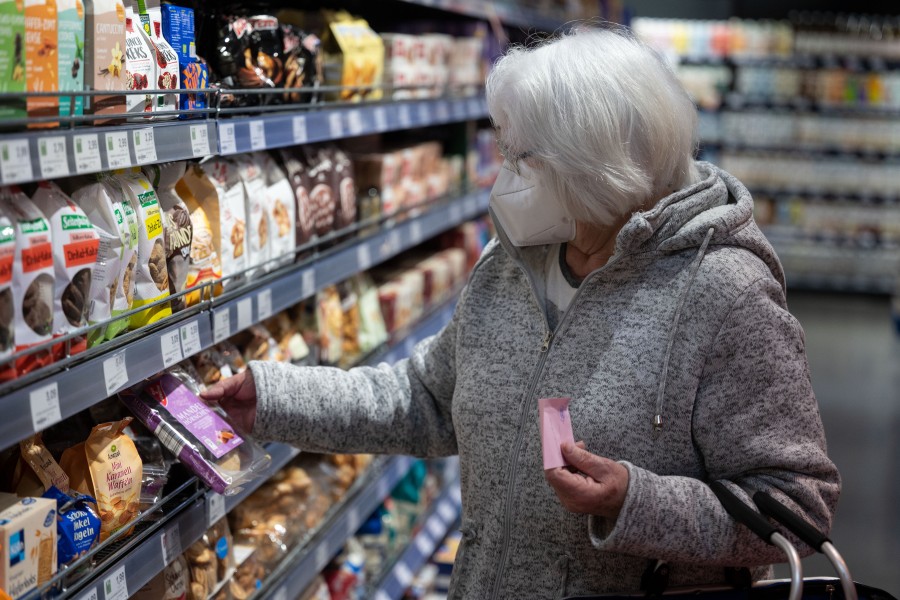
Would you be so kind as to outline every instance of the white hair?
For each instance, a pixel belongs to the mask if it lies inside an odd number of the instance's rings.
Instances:
[[[486,82],[488,107],[508,159],[526,153],[545,185],[557,194],[570,217],[588,223],[610,225],[638,210],[649,209],[657,200],[700,179],[694,163],[697,111],[673,72],[653,50],[636,39],[626,28],[581,28],[533,48],[513,47],[496,63]]]

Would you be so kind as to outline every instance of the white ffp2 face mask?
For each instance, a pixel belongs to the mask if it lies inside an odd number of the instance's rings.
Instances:
[[[520,160],[518,174],[507,161],[503,163],[491,192],[490,206],[507,236],[515,246],[530,246],[563,243],[574,239],[576,231],[574,221],[566,215],[560,202],[540,183],[540,179],[525,162]]]

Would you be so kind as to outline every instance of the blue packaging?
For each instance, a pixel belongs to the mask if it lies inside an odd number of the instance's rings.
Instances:
[[[58,538],[57,542],[58,562],[59,567],[69,564],[88,552],[99,539],[101,522],[96,509],[96,502],[92,497],[75,493],[70,496],[52,485],[42,496],[57,501],[57,528]]]
[[[195,43],[194,9],[167,4],[162,4],[162,34],[176,52],[180,64],[192,62],[198,62]]]
[[[193,62],[188,63],[182,63],[180,66],[179,86],[183,89],[195,89],[200,90],[209,88],[209,74],[207,65],[205,63]],[[180,110],[190,110],[207,108],[207,93],[199,93],[195,94],[185,93],[180,94],[179,107]],[[183,119],[187,115],[181,115]]]

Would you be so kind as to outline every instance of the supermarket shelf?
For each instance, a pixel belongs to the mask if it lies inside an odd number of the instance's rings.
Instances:
[[[497,18],[502,23],[510,26],[553,31],[563,26],[567,20],[564,15],[556,15],[516,6],[512,3],[494,2],[496,1],[487,2],[475,0],[403,0],[411,4],[430,7],[466,16],[482,19],[490,19]]]
[[[94,355],[77,364],[0,397],[0,413],[6,416],[0,423],[0,447],[7,447],[72,415],[127,387],[211,346],[239,331],[311,296],[320,289],[348,278],[485,212],[488,204],[488,191],[480,191],[446,203],[370,237],[351,241],[317,257],[312,261],[259,279],[254,285],[240,288],[225,301],[214,303],[211,308],[175,316],[159,329],[150,331],[141,330],[99,347]]]
[[[838,202],[873,204],[893,204],[900,203],[900,195],[887,195],[873,194],[862,192],[854,194],[830,191],[821,189],[798,188],[779,188],[763,186],[749,185],[748,187],[755,197],[769,197],[779,200],[788,200],[796,198],[826,200]]]
[[[402,332],[400,336],[394,336],[399,340],[393,344],[384,352],[374,355],[370,362],[375,364],[385,362],[393,364],[402,359],[411,356],[414,346],[423,340],[438,333],[445,326],[451,321],[459,297],[455,297],[417,323],[412,331]]]
[[[877,72],[899,68],[900,63],[873,56],[858,57],[854,56],[818,55],[808,55],[796,54],[789,56],[741,57],[737,56],[722,57],[706,56],[692,56],[688,55],[679,57],[680,64],[692,66],[716,66],[766,68],[791,68],[808,70],[821,69],[843,69],[855,72]]]
[[[900,254],[896,249],[882,248],[869,249],[849,247],[836,247],[828,244],[785,240],[769,237],[785,269],[788,288],[823,291],[882,294],[894,293],[900,273]]]
[[[379,476],[368,481],[349,494],[346,500],[326,521],[307,543],[286,554],[280,565],[257,592],[255,599],[271,598],[276,599],[294,597],[309,586],[315,578],[341,549],[349,538],[353,536],[364,522],[377,508],[411,467],[414,459],[407,457],[395,457],[390,460]]]
[[[761,144],[729,140],[701,138],[700,143],[704,148],[713,148],[719,151],[726,152],[793,152],[835,159],[844,159],[850,161],[866,160],[871,162],[884,161],[900,162],[900,151],[887,151],[855,147],[822,145],[804,145],[796,143],[778,144]]]
[[[725,96],[723,106],[732,111],[766,109],[814,112],[821,115],[848,116],[859,116],[900,117],[900,108],[896,108],[864,105],[850,106],[833,105],[801,97],[779,98],[752,96],[736,93],[730,93]]]
[[[348,108],[312,110],[301,113],[270,113],[254,117],[240,117],[218,120],[218,153],[225,155],[290,146],[319,141],[332,140],[397,130],[437,125],[454,122],[488,117],[486,101],[482,95],[477,97],[395,102],[372,105],[361,105]]]
[[[443,491],[439,497],[435,499],[421,528],[388,573],[379,583],[373,600],[399,600],[412,582],[415,575],[434,553],[459,518],[461,511],[461,493],[459,479],[455,478]]]

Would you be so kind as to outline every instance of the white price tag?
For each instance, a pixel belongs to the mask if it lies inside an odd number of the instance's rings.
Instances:
[[[387,246],[388,254],[398,253],[402,248],[402,243],[400,235],[398,231],[391,231],[388,236],[388,242]]]
[[[128,381],[125,353],[121,352],[103,361],[103,368],[107,394],[111,395],[126,384]]]
[[[215,309],[213,316],[213,333],[214,343],[218,343],[230,337],[231,333],[230,328],[230,309],[226,308]]]
[[[422,242],[423,236],[421,222],[417,221],[413,221],[410,226],[411,238],[413,244],[416,245]]]
[[[179,329],[172,331],[163,333],[160,338],[162,358],[163,358],[164,368],[168,368],[179,362],[183,359]]]
[[[361,244],[357,249],[357,266],[358,270],[367,270],[371,266],[372,262],[371,257],[370,250],[367,244]]]
[[[189,357],[199,353],[202,349],[199,333],[199,323],[197,319],[180,327],[181,349],[184,357]]]
[[[209,492],[207,496],[207,517],[208,527],[212,527],[216,523],[226,516],[226,507],[225,498],[223,495],[213,492]]]
[[[431,112],[431,106],[427,103],[422,102],[418,104],[418,119],[420,123],[424,125],[431,124],[432,119]]]
[[[93,588],[86,593],[80,596],[79,596],[77,600],[98,600],[97,588]]]
[[[437,510],[438,513],[445,522],[449,523],[455,521],[457,516],[458,512],[451,502],[445,500],[438,505]]]
[[[192,151],[193,157],[204,157],[211,154],[209,144],[208,129],[206,124],[200,125],[190,125],[190,134]]]
[[[28,139],[17,139],[15,140],[5,140],[0,143],[0,179],[5,184],[12,184],[32,179],[32,167]]]
[[[343,137],[343,125],[341,112],[331,112],[328,117],[330,137],[335,138]]]
[[[75,159],[75,170],[77,174],[90,173],[101,171],[102,167],[97,134],[84,134],[74,136],[73,140]]]
[[[388,125],[387,112],[384,107],[376,107],[374,110],[374,115],[375,127],[376,131],[382,132],[388,130]]]
[[[220,154],[233,154],[237,153],[236,139],[235,134],[235,127],[233,123],[219,123],[219,138]]]
[[[334,550],[330,548],[328,543],[321,543],[317,545],[315,552],[315,559],[316,571],[320,571],[332,560]]]
[[[403,562],[398,562],[395,567],[394,570],[397,579],[404,588],[409,586],[413,579],[413,573],[407,564]]]
[[[433,515],[426,523],[425,528],[436,541],[442,539],[446,531],[446,526],[442,523],[440,519]]]
[[[449,121],[450,117],[449,104],[447,101],[439,101],[436,106],[437,120],[441,122],[445,122]]]
[[[252,323],[252,298],[247,298],[238,302],[237,309],[237,325],[238,331],[242,331],[250,327]]]
[[[295,144],[305,144],[308,139],[306,116],[296,116],[292,118],[293,140]]]
[[[271,287],[260,292],[257,297],[257,306],[258,320],[261,321],[268,319],[272,314],[272,292]]]
[[[454,225],[461,223],[462,219],[462,208],[458,203],[454,203],[449,206],[450,216],[450,222]]]
[[[466,106],[463,101],[457,100],[452,103],[452,107],[453,119],[457,121],[462,121],[466,120],[467,116],[466,111]]]
[[[398,108],[398,119],[401,127],[408,128],[412,126],[411,112],[409,104],[401,104]]]
[[[302,299],[308,298],[315,294],[316,290],[315,283],[315,267],[311,267],[302,273],[301,292]]]
[[[282,587],[277,590],[272,596],[273,600],[287,600],[287,592],[286,588]]]
[[[362,115],[359,109],[355,109],[347,112],[348,129],[351,136],[358,136],[363,134],[364,130],[364,125]]]
[[[40,431],[62,420],[59,404],[58,384],[54,382],[30,392],[29,397],[34,431]]]
[[[121,565],[112,575],[104,579],[104,596],[105,600],[127,600],[129,596],[125,570],[125,566]]]
[[[430,557],[434,548],[434,542],[424,535],[420,533],[415,539],[414,545],[422,556],[426,557]]]
[[[154,163],[158,161],[153,128],[148,128],[137,129],[133,131],[133,139],[136,163],[140,165],[145,164]]]
[[[266,138],[264,121],[259,120],[254,120],[249,123],[251,149],[255,151],[266,149]]]
[[[42,178],[49,179],[70,176],[70,171],[67,158],[66,139],[64,136],[52,136],[38,139],[38,147],[39,161]]]
[[[167,565],[180,555],[183,551],[181,541],[179,527],[177,523],[164,530],[160,537],[163,561]]]
[[[105,133],[105,142],[108,168],[112,170],[126,168],[131,166],[131,161],[129,149],[129,144],[128,133],[123,131]]]

